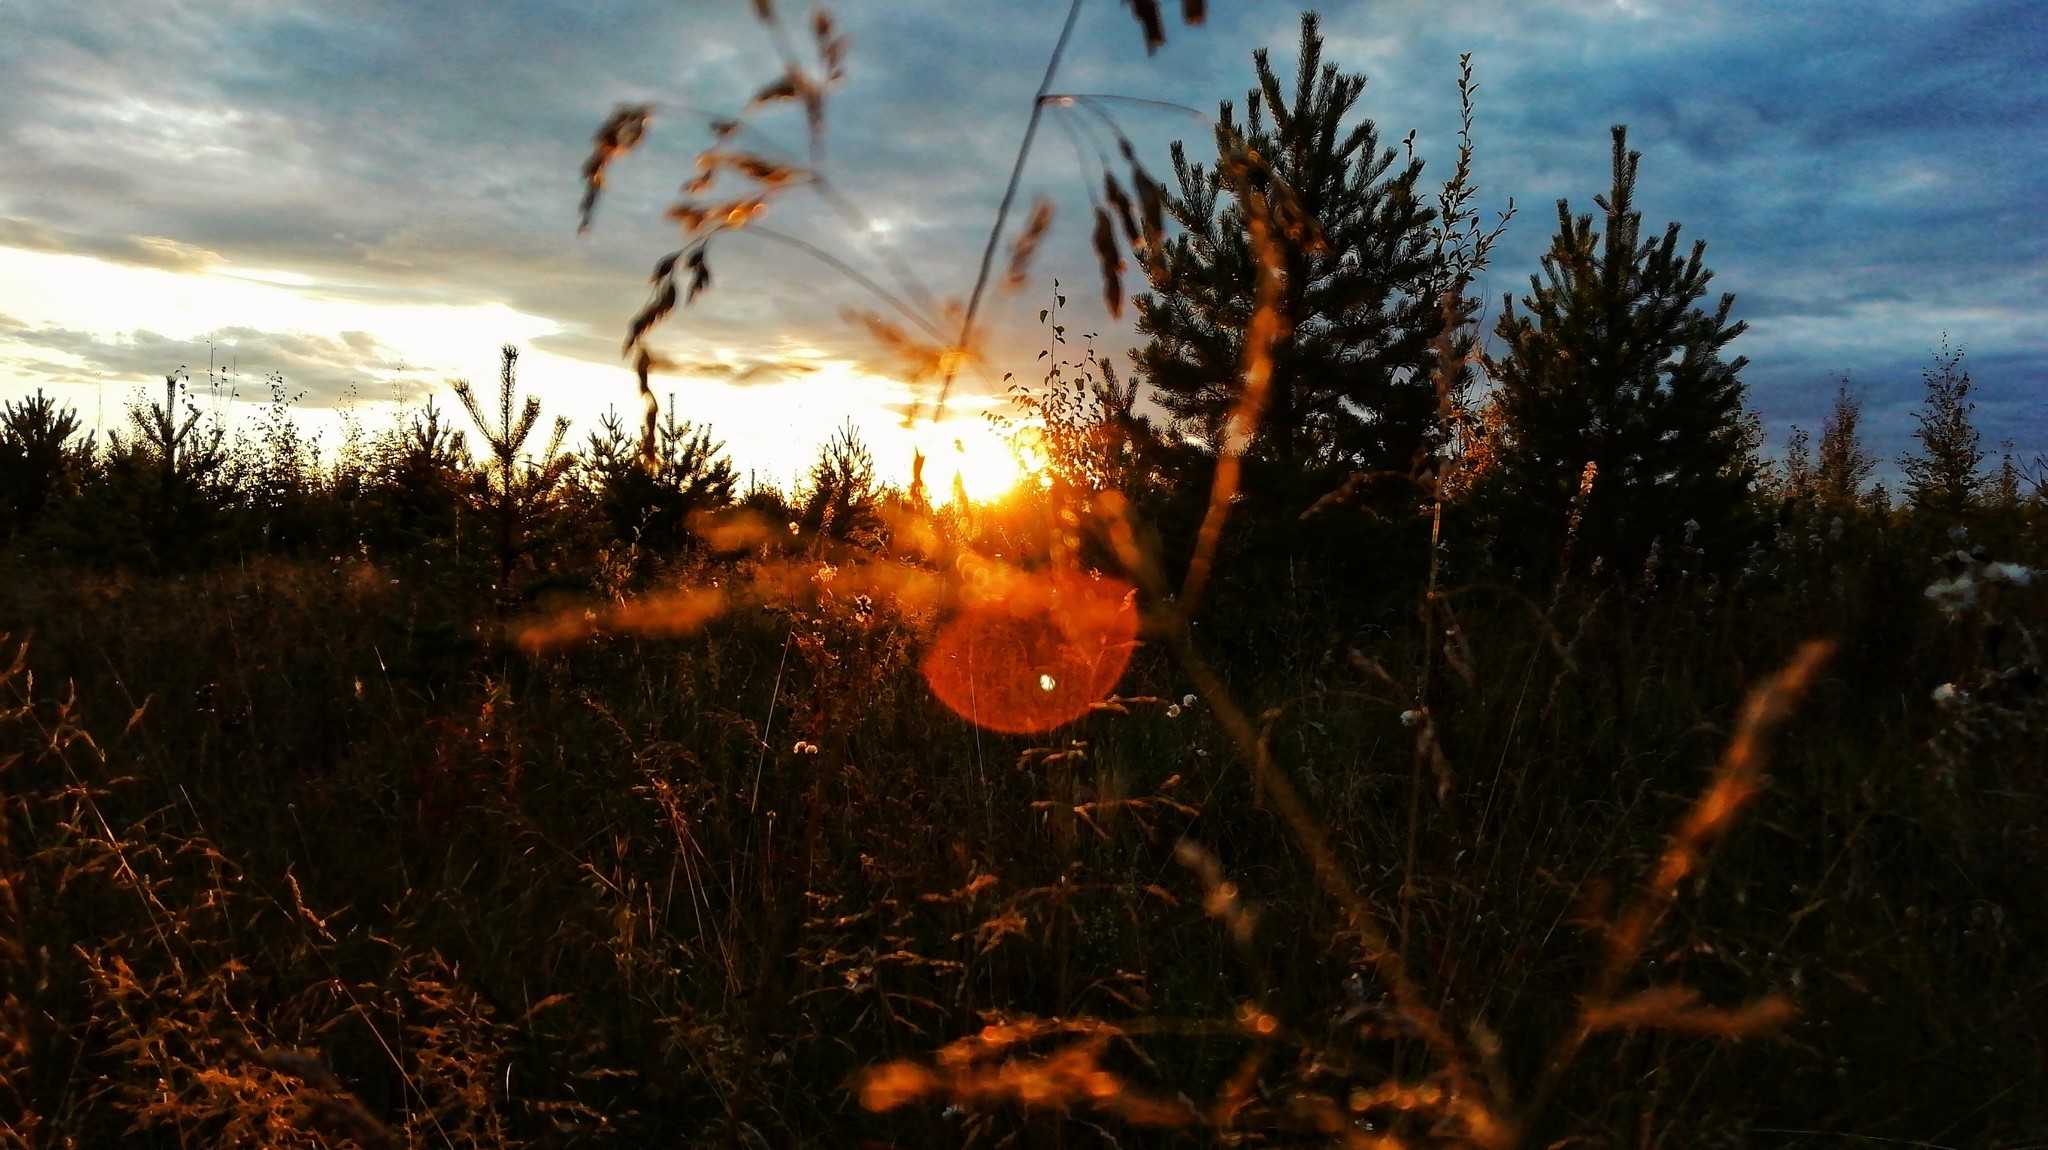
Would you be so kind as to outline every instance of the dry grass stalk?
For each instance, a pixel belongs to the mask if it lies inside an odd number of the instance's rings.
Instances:
[[[1164,20],[1157,0],[1123,0],[1142,29],[1148,53],[1155,52],[1165,43]]]
[[[392,1150],[405,1144],[401,1136],[375,1117],[337,1078],[318,1054],[294,1049],[262,1048],[243,1042],[242,1053],[250,1062],[285,1076],[301,1080],[305,1085],[290,1098],[296,1109],[293,1122],[302,1127],[343,1140],[351,1140],[368,1150]]]
[[[1124,0],[1125,6],[1130,9],[1141,29],[1148,54],[1163,46],[1166,40],[1165,19],[1159,0]],[[1183,22],[1191,27],[1204,23],[1207,12],[1206,0],[1181,0],[1180,8]]]
[[[1124,302],[1122,276],[1126,266],[1109,213],[1098,206],[1094,211],[1095,222],[1091,239],[1102,277],[1105,306],[1113,319],[1121,319]]]
[[[1649,881],[1627,908],[1601,931],[1607,951],[1581,1001],[1579,1017],[1548,1055],[1522,1117],[1525,1127],[1539,1117],[1568,1069],[1593,1034],[1605,1028],[1663,1027],[1745,1036],[1782,1024],[1793,1012],[1789,1004],[1774,996],[1728,1012],[1692,1007],[1697,995],[1688,988],[1658,988],[1624,1000],[1618,998],[1623,981],[1636,966],[1676,900],[1681,883],[1700,868],[1710,847],[1727,832],[1737,815],[1763,787],[1769,739],[1792,714],[1835,648],[1831,641],[1813,640],[1802,644],[1788,665],[1750,694],[1709,786],[1676,830]]]
[[[1094,1109],[1136,1126],[1179,1127],[1195,1124],[1199,1117],[1183,1102],[1152,1097],[1131,1087],[1124,1078],[1101,1064],[1111,1042],[1125,1035],[1120,1027],[1093,1020],[1044,1020],[1022,1017],[995,1023],[940,1050],[931,1065],[905,1060],[874,1067],[859,1076],[858,1094],[861,1105],[872,1112],[884,1112],[930,1097],[941,1097],[964,1107],[1016,1106],[1064,1110],[1078,1105]],[[1082,1038],[1041,1056],[1018,1056],[1018,1048],[1043,1037],[1077,1035]]]
[[[643,410],[641,440],[640,438],[642,465],[653,469],[658,463],[657,441],[659,405],[651,386],[650,375],[656,361],[650,351],[643,345],[635,355],[635,370],[637,387]]]
[[[644,136],[652,111],[650,104],[620,105],[596,132],[593,141],[593,150],[582,169],[585,191],[579,206],[579,232],[585,232],[590,228],[599,196],[604,186],[607,169],[617,158],[638,145]]]
[[[1254,310],[1245,334],[1238,399],[1231,412],[1225,437],[1218,455],[1208,505],[1177,603],[1181,612],[1193,612],[1210,574],[1222,531],[1238,489],[1243,455],[1250,449],[1266,403],[1272,375],[1274,346],[1284,337],[1281,304],[1286,287],[1284,256],[1275,235],[1267,198],[1240,183],[1248,233],[1257,266],[1257,284]]]
[[[1005,291],[1019,290],[1028,282],[1030,266],[1045,237],[1049,234],[1055,215],[1055,207],[1051,198],[1041,195],[1035,198],[1024,228],[1013,243],[1003,283]]]
[[[650,298],[630,322],[621,353],[632,360],[645,413],[642,456],[649,466],[654,464],[653,429],[659,409],[647,377],[659,361],[644,344],[650,333],[679,306],[689,306],[711,285],[708,250],[717,234],[747,228],[765,213],[775,197],[797,186],[813,186],[844,208],[822,176],[826,92],[843,79],[847,42],[827,9],[819,7],[810,19],[816,66],[801,60],[771,2],[756,0],[755,16],[770,32],[783,61],[783,73],[756,92],[736,118],[712,121],[712,144],[695,157],[696,175],[683,186],[686,196],[707,194],[724,172],[752,185],[740,196],[708,203],[689,198],[672,205],[665,214],[682,228],[686,246],[662,257],[652,270]],[[798,102],[804,110],[812,150],[808,169],[778,162],[735,146],[750,114],[786,102]],[[643,139],[652,109],[650,105],[623,105],[598,129],[592,154],[583,166],[586,188],[580,211],[579,232],[588,231],[609,165]]]
[[[14,855],[10,832],[14,816],[12,790],[0,791],[0,988],[0,1085],[0,1149],[25,1150],[41,1145],[42,1116],[37,1113],[34,1084],[28,1078],[33,1053],[30,1005],[22,996],[22,987],[31,980],[30,958],[22,943],[24,925],[16,890],[17,860]],[[0,668],[0,730],[11,726],[26,715],[28,706],[4,700],[16,693],[15,681],[25,674],[27,643],[16,643],[7,665]],[[20,760],[20,754],[0,752],[0,782]],[[0,648],[8,644],[9,636],[0,632]]]

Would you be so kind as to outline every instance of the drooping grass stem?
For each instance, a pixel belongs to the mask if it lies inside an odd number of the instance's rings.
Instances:
[[[1083,0],[1072,0],[1061,32],[1050,56],[1041,82],[1034,96],[1031,112],[981,257],[976,279],[962,320],[957,346],[966,347],[973,334],[980,305],[986,290],[1003,229],[1013,205],[1054,80],[1083,5]],[[938,418],[943,417],[957,370],[957,364],[950,363],[944,375],[936,410]]]

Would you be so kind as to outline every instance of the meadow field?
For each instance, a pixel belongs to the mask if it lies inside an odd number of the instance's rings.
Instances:
[[[1339,147],[1357,91],[1333,64],[1287,96],[1261,57],[1268,104],[1215,119],[1216,158],[1159,181],[1128,145],[1105,163],[1091,226],[1106,307],[1135,309],[1141,346],[1127,360],[1068,333],[1061,285],[1040,317],[1047,351],[997,421],[1020,478],[999,500],[887,482],[850,425],[792,489],[748,485],[686,393],[663,395],[658,336],[704,290],[716,251],[781,197],[829,189],[820,173],[746,152],[739,126],[715,128],[626,347],[645,410],[574,440],[519,388],[520,348],[503,349],[501,377],[324,443],[300,429],[287,380],[242,430],[208,417],[175,373],[106,438],[39,394],[0,408],[0,1147],[1404,1147],[2048,1147],[2048,691],[2041,660],[2048,508],[2041,458],[1981,448],[1961,349],[1936,353],[1913,452],[1882,477],[1846,386],[1820,438],[1762,444],[1698,252],[1642,226],[1625,132],[1598,213],[1558,212],[1558,238],[1531,295],[1490,313],[1473,287],[1493,248],[1471,181],[1471,69],[1462,150],[1435,190],[1376,136]],[[971,303],[911,319],[855,316],[943,406],[974,346],[982,293],[1051,281],[1031,263],[1052,215],[1005,199]],[[785,68],[742,115],[822,109],[846,51],[826,17],[779,33]],[[629,105],[598,130],[582,219],[651,122]],[[1148,41],[1179,29],[1151,3],[1131,6]]]

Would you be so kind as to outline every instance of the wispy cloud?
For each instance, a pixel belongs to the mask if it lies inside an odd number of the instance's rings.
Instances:
[[[0,217],[0,247],[51,253],[88,255],[118,263],[185,273],[203,272],[219,265],[223,259],[218,253],[162,236],[111,235],[87,232],[65,232],[28,220]]]

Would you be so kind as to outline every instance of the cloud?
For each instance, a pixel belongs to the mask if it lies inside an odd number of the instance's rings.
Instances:
[[[113,262],[183,273],[203,272],[221,264],[222,258],[218,253],[160,236],[101,235],[60,231],[23,219],[0,217],[0,247],[53,253],[90,255]]]
[[[0,4],[0,245],[76,253],[191,274],[256,268],[309,278],[307,291],[383,303],[494,303],[559,325],[539,345],[594,364],[617,365],[626,322],[645,298],[648,267],[680,239],[662,216],[714,116],[729,115],[780,68],[769,41],[737,0],[525,0],[501,5],[227,0],[215,4]],[[1923,358],[1948,326],[1980,365],[1980,411],[2023,442],[2048,442],[2048,419],[2025,400],[2044,365],[2029,325],[2048,303],[2048,211],[2036,188],[2048,138],[2048,10],[2033,0],[1806,0],[1389,1],[1325,7],[1329,59],[1373,77],[1360,108],[1395,142],[1413,126],[1434,176],[1449,168],[1458,52],[1472,51],[1480,78],[1477,175],[1490,208],[1514,196],[1523,209],[1497,253],[1488,294],[1520,290],[1549,239],[1557,196],[1585,211],[1606,183],[1606,125],[1626,122],[1645,157],[1640,197],[1651,224],[1681,219],[1754,329],[1739,342],[1759,404],[1776,425],[1811,417],[1843,369],[1868,389],[1883,450],[1903,448]],[[964,298],[1065,2],[969,4],[936,0],[841,0],[836,13],[854,43],[849,76],[829,107],[826,171],[875,231],[810,198],[779,204],[767,223],[820,245],[897,291],[888,255],[939,300]],[[840,316],[876,302],[831,269],[745,233],[719,241],[713,290],[662,327],[662,345],[688,375],[764,383],[793,341],[835,358],[876,362],[875,342]],[[1252,48],[1268,44],[1283,75],[1292,69],[1297,15],[1291,5],[1216,3],[1204,28],[1172,28],[1165,48],[1147,57],[1128,11],[1112,3],[1087,6],[1057,86],[1066,91],[1126,93],[1212,112],[1219,98],[1243,99]],[[1037,268],[1075,285],[1072,323],[1113,347],[1130,333],[1094,311],[1085,188],[1106,128],[1065,112],[1049,118],[1023,185],[1059,199],[1062,219]],[[617,166],[591,235],[574,235],[578,169],[597,123],[624,100],[658,106],[649,141]],[[371,363],[330,337],[244,335],[239,342],[328,400]],[[1176,136],[1201,158],[1207,134],[1199,118],[1161,106],[1118,104],[1110,110],[1157,172]],[[993,369],[1030,374],[1039,303],[1031,291],[989,309]],[[800,115],[763,116],[759,145],[795,159],[807,152]],[[84,350],[138,367],[143,332]]]
[[[257,396],[270,376],[280,376],[286,394],[312,407],[338,407],[357,397],[391,398],[395,386],[399,398],[411,399],[413,387],[400,373],[405,369],[397,353],[365,331],[346,331],[330,337],[297,332],[275,333],[244,327],[224,327],[192,339],[171,338],[146,329],[109,337],[54,326],[29,326],[0,316],[0,340],[17,370],[56,382],[70,382],[87,373],[118,381],[157,381],[178,371],[203,382],[210,367],[245,399]]]

